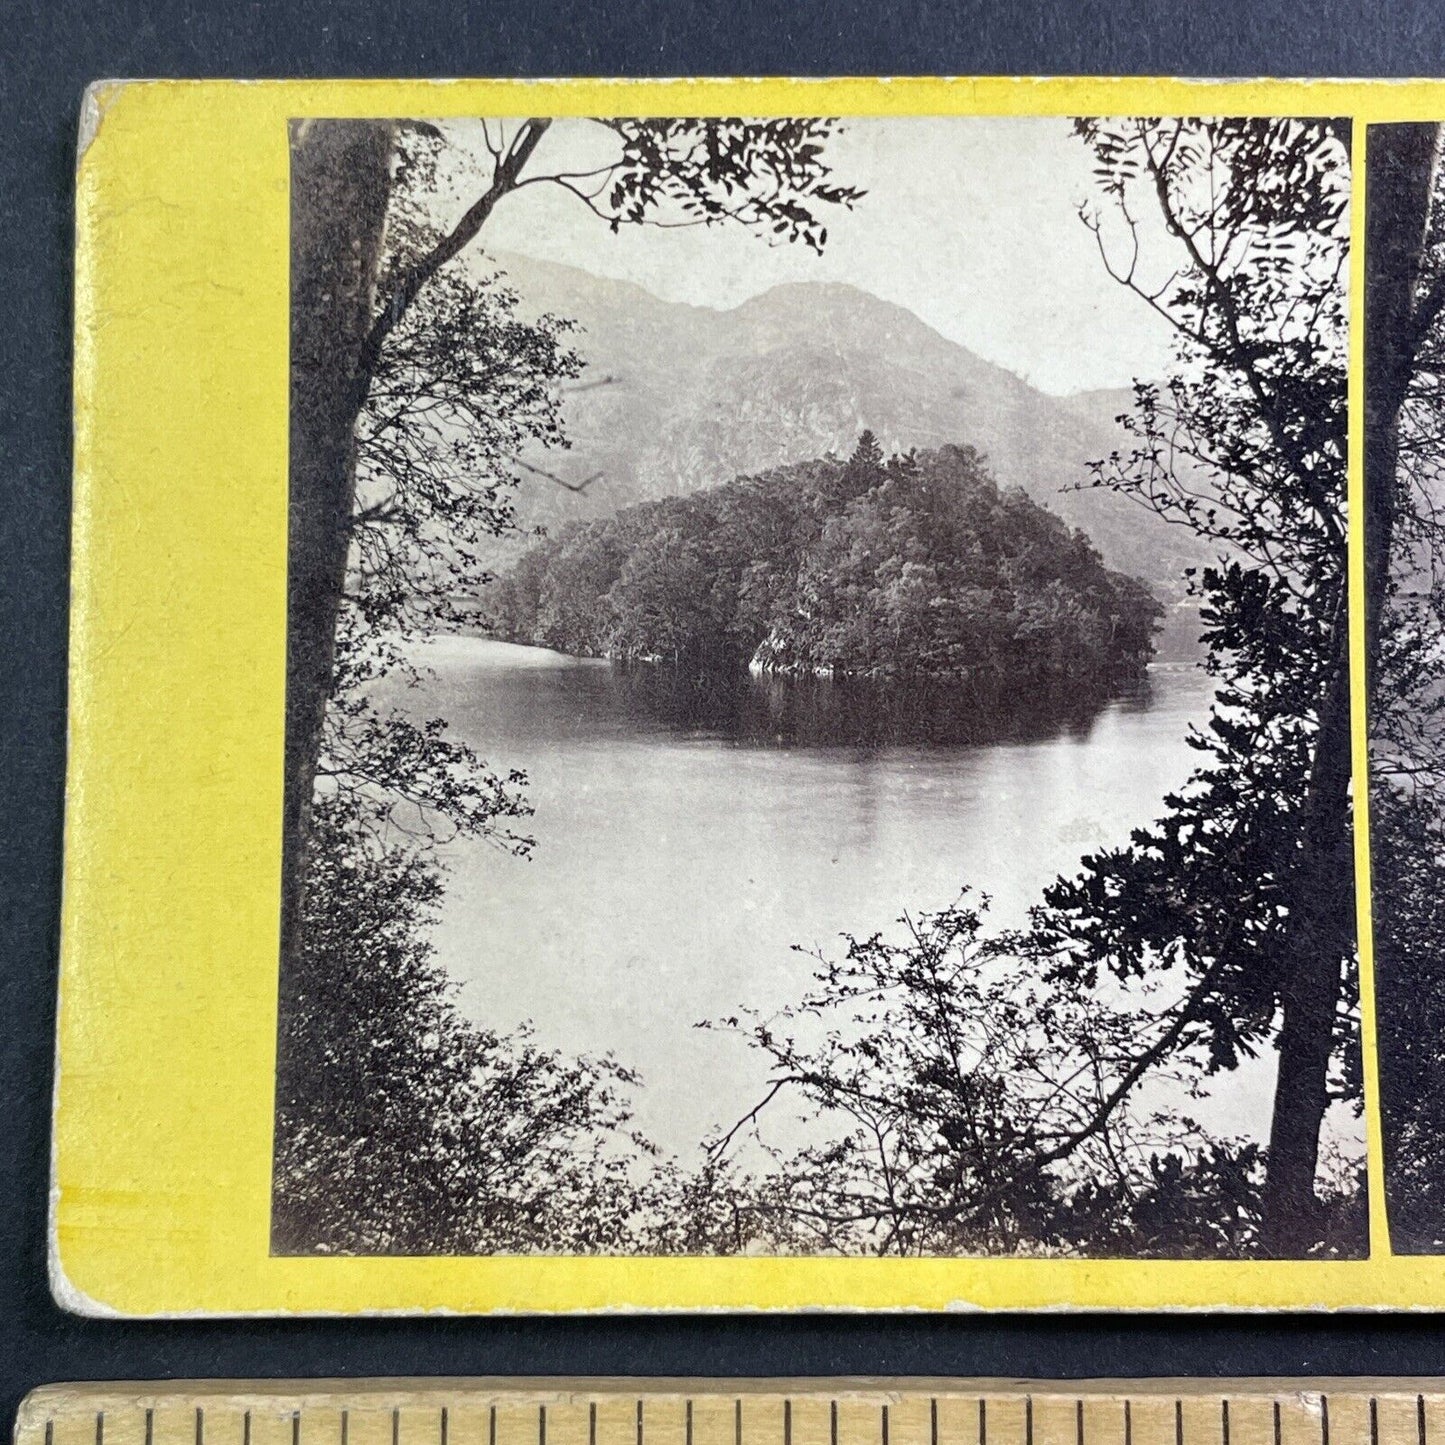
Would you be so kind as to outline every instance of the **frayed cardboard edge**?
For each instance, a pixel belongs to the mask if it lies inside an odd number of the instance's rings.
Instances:
[[[109,79],[91,82],[85,89],[81,100],[78,123],[76,162],[77,172],[83,164],[90,148],[100,132],[105,115],[124,90],[138,82],[126,80]]]

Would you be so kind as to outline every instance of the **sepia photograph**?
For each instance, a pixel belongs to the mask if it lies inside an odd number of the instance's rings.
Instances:
[[[1436,122],[1371,125],[1366,132],[1365,525],[1366,593],[1363,617],[1367,644],[1373,947],[1387,1210],[1392,1251],[1398,1254],[1445,1254],[1445,1180],[1440,1167],[1445,1140],[1445,915],[1445,528],[1445,328],[1445,186],[1440,167],[1442,126]]]
[[[1352,783],[1347,496],[1351,125],[1322,118],[936,117],[299,119],[290,126],[290,401],[285,743],[271,1245],[273,1255],[688,1255],[1198,1259],[1354,1259],[1368,1253]],[[1445,990],[1439,975],[1441,619],[1445,215],[1436,126],[1370,128],[1366,460],[1374,894],[1391,1237],[1396,1249],[1445,1250],[1439,1144],[1445,1116]]]

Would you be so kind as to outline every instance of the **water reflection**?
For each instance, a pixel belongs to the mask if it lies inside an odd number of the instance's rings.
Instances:
[[[903,745],[974,746],[1065,737],[1086,741],[1098,717],[1112,702],[1134,712],[1149,707],[1151,685],[1147,679],[1112,690],[1100,685],[1026,689],[946,681],[916,683],[750,674],[700,674],[665,666],[605,664],[611,706],[633,719],[679,734],[748,746],[880,748]]]

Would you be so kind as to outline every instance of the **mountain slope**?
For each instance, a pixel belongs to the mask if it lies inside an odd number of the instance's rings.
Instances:
[[[572,451],[527,459],[572,482],[603,473],[581,496],[537,479],[521,500],[524,521],[553,527],[569,519],[605,515],[633,502],[715,486],[742,474],[830,452],[846,455],[866,426],[888,451],[963,443],[981,452],[1001,485],[1016,486],[1089,534],[1108,565],[1144,577],[1164,596],[1177,595],[1182,571],[1209,556],[1192,537],[1117,495],[1086,489],[1089,462],[1105,457],[1124,441],[1115,419],[1128,397],[1116,390],[1053,398],[942,336],[906,309],[836,282],[780,285],[727,312],[665,301],[635,285],[515,255],[489,255],[473,263],[483,272],[499,269],[521,296],[523,314],[549,312],[580,323],[574,343],[588,363],[582,385],[566,401]]]

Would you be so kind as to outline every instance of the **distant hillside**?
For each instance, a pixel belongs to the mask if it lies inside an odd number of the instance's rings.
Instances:
[[[523,520],[551,527],[563,521],[607,515],[634,502],[684,493],[808,457],[848,454],[863,428],[872,429],[886,452],[961,443],[981,451],[1001,486],[1015,485],[1089,535],[1109,566],[1142,576],[1163,596],[1177,595],[1182,570],[1209,556],[1183,529],[1169,527],[1126,499],[1102,492],[1069,490],[1088,479],[1088,462],[1107,456],[1123,439],[1114,419],[1130,398],[1123,390],[1051,397],[940,335],[909,311],[848,285],[803,283],[778,286],[728,312],[664,301],[635,285],[515,255],[484,255],[472,263],[483,272],[499,267],[523,298],[523,312],[549,312],[581,323],[574,343],[589,363],[582,385],[566,402],[571,452],[527,458],[572,482],[603,474],[580,496],[540,480],[523,495]]]

